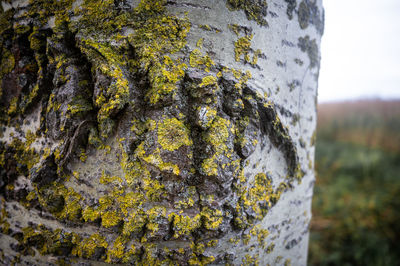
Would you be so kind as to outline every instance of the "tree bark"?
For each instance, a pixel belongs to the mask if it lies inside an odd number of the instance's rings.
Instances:
[[[317,83],[320,57],[319,53],[320,39],[323,32],[323,11],[321,0],[267,0],[219,0],[119,0],[6,1],[1,2],[0,36],[1,63],[0,74],[1,117],[0,140],[0,187],[1,191],[0,236],[0,263],[43,264],[118,263],[156,265],[172,264],[185,265],[268,265],[306,265],[314,170],[314,155]]]

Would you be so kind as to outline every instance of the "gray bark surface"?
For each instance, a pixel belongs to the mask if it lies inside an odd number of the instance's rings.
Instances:
[[[226,1],[204,0],[120,0],[66,0],[62,1],[1,1],[0,36],[1,63],[0,74],[0,209],[0,263],[47,264],[99,265],[107,263],[144,265],[306,265],[314,172],[314,155],[317,91],[320,56],[319,50],[324,17],[321,0]]]

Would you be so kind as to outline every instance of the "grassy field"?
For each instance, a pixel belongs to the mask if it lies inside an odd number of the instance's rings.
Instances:
[[[316,154],[317,181],[314,191],[309,258],[309,265],[400,265],[400,207],[400,101],[381,101],[377,100],[326,104],[318,105],[318,128]]]

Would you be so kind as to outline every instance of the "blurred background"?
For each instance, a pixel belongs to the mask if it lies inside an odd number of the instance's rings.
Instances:
[[[314,191],[309,258],[309,265],[400,265],[400,166],[400,0],[324,0],[325,14],[325,31],[322,41],[322,57],[319,83],[317,140],[316,149],[316,163],[317,179]]]

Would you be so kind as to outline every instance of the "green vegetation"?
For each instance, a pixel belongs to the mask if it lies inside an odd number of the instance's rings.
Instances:
[[[313,219],[311,223],[311,235],[309,257],[309,265],[397,265],[400,260],[400,249],[396,242],[400,237],[400,197],[400,102],[365,101],[353,103],[329,104],[319,106],[319,114],[316,153],[317,182],[314,190],[313,207]]]

